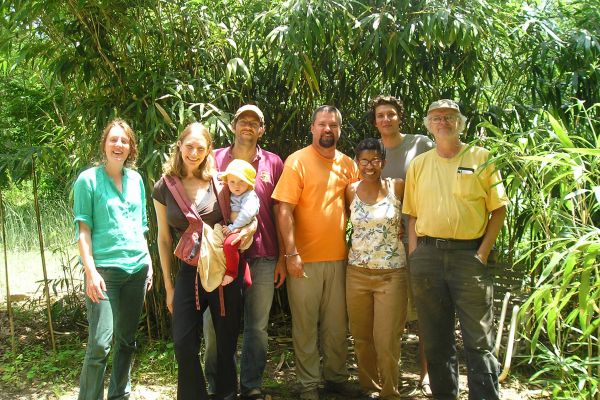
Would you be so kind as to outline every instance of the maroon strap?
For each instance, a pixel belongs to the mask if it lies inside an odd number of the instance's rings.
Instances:
[[[169,175],[164,175],[164,179],[167,186],[177,203],[180,209],[184,214],[190,225],[198,225],[199,233],[201,235],[203,222],[201,218],[187,197],[181,181],[178,177]],[[200,311],[200,302],[198,288],[198,274],[196,274],[195,281],[195,297],[196,309]]]
[[[226,316],[225,306],[224,299],[224,292],[222,284],[221,286],[220,284],[218,289],[219,291],[219,298],[220,312],[220,316],[222,317]]]
[[[185,194],[185,191],[182,184],[180,179],[178,177],[169,175],[164,175],[165,182],[169,190],[173,196],[177,203],[180,209],[184,214],[190,223],[198,223],[202,224],[202,220],[195,209]]]
[[[225,184],[217,178],[216,173],[213,177],[213,182],[215,189],[218,202],[222,215],[224,221],[229,221],[231,212],[230,205],[230,194],[229,190]]]

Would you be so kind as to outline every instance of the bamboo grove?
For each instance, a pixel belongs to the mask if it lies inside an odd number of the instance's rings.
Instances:
[[[254,102],[266,112],[267,126],[262,145],[284,157],[307,143],[310,111],[320,104],[335,104],[344,114],[342,149],[348,153],[360,139],[377,134],[365,119],[367,100],[381,93],[396,95],[406,103],[405,133],[423,133],[422,118],[427,103],[441,97],[458,99],[469,120],[465,141],[479,141],[492,150],[502,168],[511,202],[507,224],[498,243],[501,262],[523,272],[523,304],[520,330],[527,343],[534,380],[549,382],[554,398],[597,397],[600,372],[599,263],[600,244],[599,127],[600,87],[600,13],[595,0],[486,1],[298,0],[129,0],[1,0],[0,91],[2,98],[0,129],[0,189],[14,182],[29,181],[36,174],[46,196],[69,196],[70,185],[78,173],[98,157],[97,143],[102,126],[115,115],[131,121],[140,138],[139,170],[150,189],[160,175],[160,168],[179,129],[195,119],[208,125],[218,145],[227,144],[232,136],[227,127],[232,113],[241,103]],[[168,323],[161,285],[156,285],[149,297],[146,322],[148,334],[167,337]],[[151,227],[150,241],[156,263],[156,227]]]

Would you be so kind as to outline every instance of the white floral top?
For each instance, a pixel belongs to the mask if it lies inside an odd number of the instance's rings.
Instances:
[[[396,196],[388,178],[387,182],[388,194],[383,199],[373,204],[368,204],[364,202],[355,194],[350,207],[351,214],[350,218],[353,226],[352,245],[349,254],[348,265],[372,269],[394,269],[406,267],[406,257],[404,247],[399,237],[401,222],[401,201]]]

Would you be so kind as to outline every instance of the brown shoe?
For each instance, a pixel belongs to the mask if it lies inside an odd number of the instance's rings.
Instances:
[[[345,397],[354,398],[363,398],[367,394],[358,384],[347,381],[339,382],[325,381],[325,390],[331,393],[339,394]]]
[[[319,400],[319,393],[317,388],[313,388],[315,389],[310,389],[301,393],[300,394],[300,399],[303,400]]]

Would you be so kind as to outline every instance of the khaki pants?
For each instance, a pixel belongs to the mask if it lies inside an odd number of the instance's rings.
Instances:
[[[319,364],[320,357],[319,347],[323,356],[323,377],[326,381],[335,382],[342,382],[347,380],[349,375],[346,366],[348,346],[347,337],[347,321],[345,295],[345,283],[346,261],[319,262],[305,263],[304,268],[307,277],[303,278],[288,277],[286,281],[288,295],[292,316],[292,333],[293,343],[296,360],[296,373],[301,392],[317,388],[321,380]]]
[[[370,391],[380,391],[381,399],[400,399],[398,388],[401,337],[405,325],[408,287],[408,280],[406,268],[397,269],[373,270],[348,265],[346,285],[346,292],[350,331],[354,339],[355,350],[358,362],[359,381],[363,389]]]

